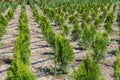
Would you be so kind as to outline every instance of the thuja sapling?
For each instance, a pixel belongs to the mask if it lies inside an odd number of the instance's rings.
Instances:
[[[114,72],[115,80],[120,80],[120,51],[117,51],[116,56],[117,59],[116,60],[114,64]]]
[[[69,29],[66,23],[64,22],[62,26],[60,28],[63,36],[64,35],[65,36],[69,34]]]
[[[104,6],[103,11],[103,15],[105,18],[108,13],[106,8]]]
[[[56,14],[55,19],[55,21],[56,25],[61,26],[64,22],[64,18],[62,17],[58,14]]]
[[[74,74],[74,80],[105,80],[104,77],[103,77],[99,66],[98,63],[95,62],[92,56],[92,52],[90,50],[87,55],[87,58],[82,62],[81,63],[78,68],[79,69],[75,71]]]
[[[85,22],[87,19],[88,15],[89,14],[84,11],[82,14],[82,18]]]
[[[86,19],[86,23],[88,23],[88,24],[92,22],[92,17],[88,16],[87,21]]]
[[[113,10],[110,14],[109,12],[106,18],[105,23],[110,22],[108,23],[112,24],[114,20],[114,13]]]
[[[68,73],[69,66],[74,59],[74,54],[73,49],[70,44],[70,41],[66,39],[64,39],[66,38],[61,35],[56,35],[55,38],[55,54],[53,55],[55,55],[54,59],[56,67],[55,68],[55,72],[58,71],[56,72],[64,74]]]
[[[48,41],[48,44],[49,42],[51,46],[55,46],[54,45],[55,34],[51,26],[50,25],[49,19],[46,17],[42,15],[41,17],[40,15],[40,25],[42,32],[45,36],[47,41]]]
[[[72,35],[71,33],[72,39],[73,41],[78,40],[79,40],[82,34],[82,31],[78,22],[76,22],[73,26]]]
[[[82,21],[81,26],[82,30],[85,30],[86,29],[86,25],[87,25],[85,21]]]
[[[43,12],[45,15],[49,16],[49,12],[50,12],[48,7],[44,7]]]
[[[96,17],[94,23],[97,27],[100,23],[100,18]]]
[[[118,11],[117,20],[117,22],[120,30],[120,11]]]
[[[70,23],[74,23],[74,21],[76,18],[76,16],[75,15],[71,15],[69,18]]]
[[[50,11],[49,16],[52,22],[54,20],[55,12],[56,11],[52,8],[50,8]]]
[[[96,27],[94,25],[90,24],[88,26],[87,24],[84,30],[83,29],[82,38],[82,44],[85,49],[91,47],[92,43],[93,43],[96,31]]]
[[[7,26],[8,22],[7,18],[0,14],[0,24],[4,25],[2,26]]]
[[[34,9],[33,11],[33,15],[34,15],[36,21],[38,22],[39,20],[39,14],[37,10],[38,9]]]
[[[111,23],[108,22],[104,24],[104,26],[105,30],[109,33],[113,31]]]
[[[1,40],[3,35],[5,31],[5,25],[4,27],[1,23],[0,25],[0,40]]]
[[[11,7],[10,9],[6,16],[5,17],[9,20],[13,17],[14,13],[13,9]]]
[[[107,47],[109,39],[108,37],[108,33],[106,32],[100,33],[102,32],[98,32],[95,36],[95,38],[92,45],[94,51],[94,55],[92,56],[94,56],[94,60],[97,62],[99,62],[103,59],[104,59],[105,54],[106,56],[107,51]]]

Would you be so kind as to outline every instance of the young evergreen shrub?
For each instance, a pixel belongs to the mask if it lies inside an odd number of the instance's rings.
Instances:
[[[91,25],[86,25],[86,27],[84,31],[83,29],[82,38],[82,43],[84,48],[86,48],[91,47],[92,43],[93,43],[96,32],[96,27],[90,24]]]
[[[100,23],[104,22],[105,17],[102,15],[99,16],[100,22]]]
[[[63,35],[65,36],[69,34],[69,29],[66,23],[62,23],[64,24],[60,27],[62,34]]]
[[[92,9],[91,13],[92,11],[91,15],[93,19],[97,16],[97,15],[94,9]]]
[[[94,23],[96,26],[100,24],[100,18],[96,17]]]
[[[5,31],[5,25],[4,27],[1,23],[0,25],[0,40],[1,40],[3,35]]]
[[[58,14],[60,14],[60,16],[64,17],[64,12],[62,11]]]
[[[35,75],[33,75],[31,71],[29,69],[30,67],[24,64],[18,59],[16,59],[15,63],[12,64],[12,68],[11,66],[8,70],[8,76],[6,80],[36,80]],[[16,55],[16,57],[17,57],[17,56]]]
[[[106,18],[105,23],[109,22],[110,23],[112,24],[114,20],[114,12],[108,13],[108,16]]]
[[[48,18],[46,16],[42,15],[41,17],[40,15],[40,19],[39,23],[41,26],[40,27],[42,31],[42,32],[46,37],[46,32],[47,28],[51,25],[48,23],[50,23]]]
[[[92,17],[88,17],[86,21],[87,24],[88,22],[88,24],[92,22]]]
[[[120,29],[120,11],[118,11],[117,20],[117,22]]]
[[[74,14],[74,9],[72,8],[73,9],[69,9],[68,13],[69,11],[69,14],[73,15],[71,14]]]
[[[6,16],[5,17],[9,20],[14,16],[14,12],[12,8],[10,8],[10,9]]]
[[[60,35],[56,35],[55,38],[55,55],[54,59],[56,67],[56,70],[61,72],[57,72],[60,73],[66,74],[68,71],[70,63],[74,60],[74,54],[73,49],[70,44],[70,41],[66,39],[62,36]]]
[[[46,39],[50,45],[54,47],[56,45],[54,44],[55,38],[55,34],[52,28],[53,27],[48,27],[47,32]]]
[[[105,80],[102,75],[99,65],[96,63],[91,55],[93,53],[88,53],[87,57],[81,64],[80,62],[80,67],[79,65],[78,70],[77,69],[74,73],[74,80]]]
[[[103,11],[103,16],[105,17],[108,13],[106,8],[104,6]]]
[[[43,12],[45,15],[49,16],[50,9],[46,7],[44,7]]]
[[[111,23],[108,22],[104,24],[104,26],[105,30],[109,33],[113,31]]]
[[[113,11],[115,12],[117,5],[115,3],[113,6]]]
[[[56,25],[61,26],[64,22],[64,18],[57,14],[55,17],[55,21]]]
[[[111,4],[108,4],[107,9],[108,10],[110,10],[111,6]]]
[[[85,30],[86,28],[86,22],[84,21],[82,21],[81,26],[82,30]]]
[[[118,51],[116,55],[117,60],[116,61],[114,64],[114,72],[115,80],[120,80],[120,51]]]
[[[34,9],[33,11],[33,15],[34,15],[36,21],[38,22],[39,20],[39,14],[37,10],[38,9]]]
[[[71,34],[73,42],[74,41],[79,40],[82,34],[82,29],[81,31],[79,23],[76,22],[73,26],[72,34]]]
[[[9,21],[5,18],[7,17],[5,17],[0,14],[0,24],[5,25],[3,26],[7,26],[8,22]]]
[[[33,11],[35,9],[35,5],[33,0],[29,0],[30,6]]]
[[[66,21],[68,18],[69,14],[67,13],[65,13],[64,18]]]
[[[70,23],[74,23],[76,18],[76,16],[75,15],[71,15],[69,18]]]
[[[100,60],[104,58],[104,57],[107,52],[108,39],[109,41],[107,32],[103,32],[105,33],[97,33],[95,37],[95,39],[92,45],[94,52],[95,52],[94,57],[94,58],[96,62],[100,62]]]
[[[50,11],[49,16],[52,21],[54,20],[55,14],[55,10],[52,8],[50,8]]]
[[[50,25],[49,19],[46,17],[42,15],[41,17],[40,15],[40,22],[39,22],[41,30],[43,31],[41,32],[45,35],[47,42],[48,40],[48,44],[49,42],[51,46],[54,46],[55,34],[51,26]]]
[[[84,11],[82,14],[82,20],[86,21],[88,16],[88,15],[89,14]]]

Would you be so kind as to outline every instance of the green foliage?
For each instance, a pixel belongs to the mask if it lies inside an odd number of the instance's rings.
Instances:
[[[111,23],[108,23],[108,22],[104,24],[104,26],[105,30],[109,33],[113,31]]]
[[[115,80],[120,80],[120,52],[118,51],[116,55],[117,60],[116,61],[114,64],[114,72]]]
[[[108,13],[106,7],[105,9],[105,5],[102,11],[103,11],[103,16],[105,17],[107,14]]]
[[[47,17],[49,17],[52,21],[54,19],[55,15],[55,13],[58,13],[56,12],[55,11],[53,8],[49,8],[45,7],[43,11],[45,15],[46,13]]]
[[[9,20],[13,17],[14,13],[13,9],[11,7],[10,9],[6,16],[5,17]]]
[[[57,14],[56,13],[55,20],[56,25],[61,26],[64,22],[64,18]]]
[[[8,2],[3,2],[1,3],[0,4],[0,13],[2,13],[9,7],[10,3]]]
[[[69,29],[66,23],[62,23],[64,24],[60,27],[62,34],[62,35],[66,35],[65,36],[69,34]]]
[[[88,22],[88,24],[92,22],[92,17],[88,17],[86,21],[87,24]]]
[[[16,44],[14,48],[14,56],[12,62],[12,66],[8,69],[8,73],[7,80],[36,80],[35,75],[34,76],[30,69],[30,64],[29,60],[30,54],[30,47],[29,49],[30,43],[30,32],[28,26],[28,21],[26,13],[26,11],[23,7],[22,9],[21,16],[20,15],[19,24],[20,22],[19,29],[19,33],[16,40]]]
[[[5,27],[1,24],[0,25],[0,40],[1,40],[3,35],[5,31]]]
[[[82,20],[86,21],[88,16],[88,13],[84,11],[82,14]]]
[[[118,11],[117,20],[118,26],[119,24],[119,30],[120,28],[120,11]]]
[[[34,15],[36,21],[38,22],[39,20],[39,14],[37,10],[38,9],[34,9],[33,11],[33,15]]]
[[[104,80],[104,79],[101,72],[99,65],[96,63],[91,55],[93,53],[88,53],[87,58],[82,62],[78,68],[78,70],[74,72],[74,80]]]
[[[105,17],[102,15],[99,16],[100,22],[100,23],[104,22]]]
[[[100,24],[100,18],[96,17],[94,22],[94,26],[95,24],[96,26]]]
[[[21,60],[19,60],[20,56],[19,54],[21,54],[16,51],[14,55],[14,57],[12,61],[12,65],[8,70],[8,76],[6,80],[36,80],[35,75],[32,74],[30,70],[30,67],[24,64],[23,64]]]
[[[108,13],[108,16],[106,18],[105,23],[107,23],[107,22],[111,24],[113,23],[114,19],[114,12]]]
[[[98,16],[97,15],[97,14],[93,8],[92,10],[91,13],[92,11],[91,15],[93,19]]]
[[[4,16],[0,14],[0,40],[1,40],[3,35],[5,32],[5,30],[9,20],[12,18],[13,18],[14,12],[14,8],[12,6],[13,6],[15,5],[11,4],[11,8],[10,9],[6,15]]]
[[[75,15],[71,15],[69,18],[70,23],[74,23],[78,20],[77,19]]]
[[[35,9],[35,5],[33,0],[29,0],[30,6],[33,11]]]
[[[1,25],[7,26],[8,22],[8,21],[4,16],[0,15],[0,24],[3,24]]]
[[[82,35],[82,29],[81,31],[79,23],[75,23],[73,26],[72,34],[71,34],[73,42],[74,41],[79,40],[81,35]]]
[[[49,13],[49,17],[52,21],[53,19],[54,21],[55,13],[54,9],[50,8],[49,11],[50,11]]]
[[[1,15],[0,16],[0,40],[1,40],[4,33],[5,33],[5,29],[8,23],[7,19]]]
[[[88,48],[86,47],[91,47],[92,43],[93,43],[96,31],[96,27],[90,24],[91,25],[86,25],[86,27],[84,31],[83,32],[82,37],[82,41],[83,47]]]
[[[84,31],[86,29],[86,25],[87,25],[85,21],[82,21],[81,26],[81,27]]]
[[[26,9],[26,1],[22,1],[22,6],[21,4],[22,8],[22,9]]]
[[[107,49],[108,42],[109,38],[108,40],[108,36],[107,32],[103,32],[105,33],[97,33],[95,37],[95,39],[92,45],[94,52],[95,52],[94,57],[95,61],[99,62],[102,58],[103,59],[106,53]]]
[[[60,35],[56,35],[55,38],[55,58],[54,56],[55,63],[59,69],[60,73],[67,73],[68,68],[70,63],[72,62],[74,58],[74,54],[73,49],[70,44],[70,41],[66,39],[62,36]]]
[[[45,36],[47,41],[48,41],[48,44],[49,42],[51,46],[54,46],[54,42],[55,34],[51,26],[50,27],[50,23],[48,19],[48,18],[42,15],[41,17],[40,15],[40,22],[39,20],[40,27],[42,31],[42,32]]]

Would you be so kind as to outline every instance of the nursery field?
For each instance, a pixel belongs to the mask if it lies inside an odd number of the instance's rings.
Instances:
[[[120,80],[120,0],[20,0],[6,1],[2,0],[4,1],[0,1],[0,80]]]

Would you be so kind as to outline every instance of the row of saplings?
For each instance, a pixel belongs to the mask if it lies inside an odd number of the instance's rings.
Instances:
[[[82,18],[82,22],[91,23],[92,23],[93,20],[94,24],[94,26],[95,24],[97,29],[102,24],[104,23],[104,25],[103,25],[106,31],[108,32],[112,32],[113,30],[112,31],[112,26],[114,19],[114,13],[116,8],[116,4],[114,4],[113,7],[109,5],[107,6],[109,7],[105,8],[107,7],[104,5],[102,6],[101,4],[100,8],[101,6],[101,11],[100,10],[98,11],[98,10],[99,7],[96,9],[96,7],[90,8],[93,6],[91,6],[88,8],[87,9],[85,5],[85,8],[83,5],[83,10],[82,8],[80,12],[82,15],[81,14]],[[55,22],[57,26],[61,26],[60,28],[63,34],[64,32],[64,35],[67,35],[69,32],[69,30],[66,24],[65,23],[65,18],[67,21],[65,13],[60,9],[62,8],[58,9],[60,8],[57,8],[53,9],[55,8],[50,8],[44,7],[43,9],[43,13],[48,17],[52,20],[50,21],[55,21]],[[72,23],[74,24],[79,21],[79,16],[78,14],[80,13],[75,13],[75,10],[74,10],[72,15],[69,16],[69,20],[71,24]],[[113,8],[111,12],[108,12],[110,11],[106,9]],[[98,12],[101,13],[100,12],[103,14],[100,14],[98,17]],[[91,15],[88,14],[91,12]],[[68,16],[67,17],[68,19]]]
[[[82,36],[82,44],[86,49],[90,49],[90,50],[87,55],[87,58],[82,62],[78,68],[78,70],[74,72],[74,79],[77,80],[104,80],[106,79],[102,76],[101,71],[98,64],[99,63],[103,60],[105,56],[107,51],[108,41],[108,33],[106,32],[100,33],[96,33],[96,29],[95,26],[91,25],[85,25],[88,27],[85,27]],[[50,24],[49,19],[45,16],[43,15],[39,17],[38,13],[36,9],[34,9],[33,12],[34,15],[36,20],[40,25],[42,32],[45,36],[47,41],[51,44],[52,47],[54,47],[55,54],[54,62],[55,60],[55,74],[57,73],[59,74],[68,73],[69,67],[71,63],[74,59],[74,54],[73,49],[70,45],[70,44],[69,40],[65,39],[61,34],[57,35],[54,33]],[[118,62],[114,63],[117,64],[118,64]],[[78,26],[77,24],[74,26]]]
[[[29,49],[30,43],[30,33],[28,25],[28,21],[26,13],[26,9],[25,8],[26,4],[24,3],[22,3],[22,8],[21,15],[19,21],[20,25],[19,23],[19,33],[16,39],[16,44],[14,48],[14,56],[12,62],[12,66],[8,69],[8,73],[7,80],[34,80],[36,79],[35,75],[31,72],[30,67],[30,63],[29,59],[30,55],[30,47]]]
[[[16,3],[12,3],[9,10],[5,16],[4,17],[1,13],[0,16],[0,40],[1,40],[3,35],[5,32],[6,26],[8,25],[8,21],[13,18],[14,13],[17,6],[17,4]]]
[[[108,41],[108,36],[106,32],[104,33],[96,33],[93,25],[87,25],[86,29],[84,31],[82,39],[82,43],[85,47],[86,49],[90,49],[90,50],[87,55],[87,58],[82,62],[78,68],[78,70],[74,72],[74,79],[77,80],[104,80],[104,78],[101,73],[101,71],[98,65],[98,64],[105,55],[107,49]],[[8,75],[7,80],[35,80],[35,76],[31,73],[29,65],[30,64],[29,61],[30,51],[29,47],[30,43],[29,38],[30,40],[30,33],[28,27],[28,22],[25,10],[22,10],[22,14],[20,18],[19,34],[16,41],[16,45],[14,51],[15,55],[12,63],[12,67],[8,69]],[[72,62],[74,59],[74,54],[73,49],[70,44],[70,41],[68,40],[63,36],[61,34],[57,35],[54,33],[50,25],[48,18],[43,15],[39,17],[38,21],[43,34],[45,35],[46,39],[51,45],[53,48],[54,46],[55,56],[54,60],[55,62],[55,67],[54,72],[60,74],[64,74],[68,73],[69,67],[69,66]],[[37,10],[33,11],[33,13],[37,21],[38,13],[38,11],[37,13],[36,11]],[[114,64],[118,65],[119,62],[118,61]]]

